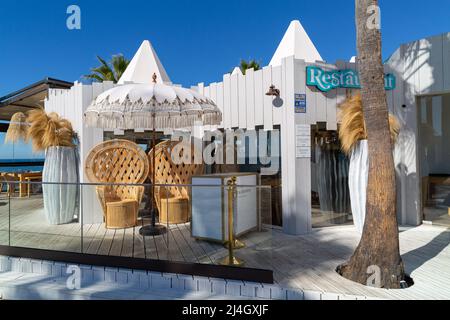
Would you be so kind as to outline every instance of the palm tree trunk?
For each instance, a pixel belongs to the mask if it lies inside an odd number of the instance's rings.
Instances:
[[[367,12],[370,6],[378,6],[378,0],[355,0],[358,58],[364,116],[368,137],[369,170],[367,191],[366,214],[365,223],[361,240],[353,255],[347,263],[338,267],[338,271],[346,278],[366,285],[373,269],[380,271],[377,283],[382,288],[400,288],[400,280],[404,280],[404,270],[402,261],[399,251],[399,237],[396,212],[396,194],[394,165],[389,128],[387,100],[384,85],[384,70],[381,55],[381,33],[378,28],[367,24],[374,12]]]

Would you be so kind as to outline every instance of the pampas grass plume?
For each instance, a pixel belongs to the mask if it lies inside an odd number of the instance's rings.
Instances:
[[[362,101],[360,94],[357,94],[343,102],[339,107],[338,117],[341,121],[339,136],[341,143],[341,150],[348,155],[350,153],[357,141],[367,139],[367,132],[363,114]],[[391,139],[394,144],[400,131],[400,125],[395,115],[389,114],[389,122]]]
[[[25,140],[27,139],[27,135],[28,125],[26,120],[26,116],[25,114],[21,112],[16,112],[11,118],[11,120],[7,131],[5,137],[5,143],[15,143],[21,140]]]
[[[27,120],[30,125],[28,132],[28,137],[32,142],[33,150],[38,151],[44,150],[52,146],[66,146],[71,147],[74,145],[73,140],[75,136],[71,123],[67,120],[60,117],[57,113],[53,112],[48,114],[42,109],[37,109],[29,112]]]

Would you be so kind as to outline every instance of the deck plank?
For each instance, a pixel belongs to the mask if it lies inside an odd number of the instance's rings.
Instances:
[[[109,255],[112,245],[116,230],[112,229],[106,229],[100,245],[96,254],[103,255]]]
[[[202,263],[213,263],[212,259],[210,258],[205,249],[201,246],[199,242],[192,238],[191,235],[190,230],[187,224],[178,224],[177,227],[179,230],[183,238],[188,244],[193,252],[193,253],[196,258],[197,262]]]
[[[178,226],[179,225],[174,225],[174,226],[171,230],[175,241],[183,258],[183,261],[194,263],[198,263],[199,262],[199,258],[196,254],[192,248],[191,242],[190,238],[185,238],[182,233]]]
[[[121,255],[124,239],[125,229],[116,229],[114,233],[114,236],[112,241],[111,248],[108,255],[113,256],[119,256]]]
[[[120,256],[128,257],[132,257],[133,256],[134,244],[134,237],[135,227],[131,227],[133,228],[125,228],[124,233],[123,244],[121,249]]]
[[[156,245],[155,240],[153,236],[146,236],[145,239],[145,257],[148,259],[159,259],[158,250]]]

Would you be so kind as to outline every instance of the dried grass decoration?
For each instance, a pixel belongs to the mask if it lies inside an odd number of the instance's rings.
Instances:
[[[27,133],[28,125],[26,120],[26,116],[23,112],[18,112],[12,115],[10,122],[5,138],[5,143],[15,143],[21,140],[26,140],[27,138]]]
[[[5,138],[5,142],[16,142],[20,140],[27,141],[31,140],[34,151],[41,151],[53,146],[62,146],[73,147],[76,136],[71,124],[68,120],[61,118],[57,113],[53,112],[48,114],[42,109],[36,109],[28,112],[28,116],[21,112],[16,113],[12,116],[10,124]]]
[[[62,146],[73,147],[74,145],[75,133],[70,122],[67,120],[60,117],[57,113],[53,112],[48,114],[42,109],[37,109],[28,112],[27,122],[29,123],[28,134],[28,139],[32,141],[33,150],[38,151],[44,150],[53,146]]]
[[[348,155],[350,153],[357,141],[367,139],[367,133],[363,113],[361,96],[359,94],[345,100],[339,107],[338,116],[341,122],[339,133],[339,137],[341,142],[341,150]],[[391,140],[394,145],[400,130],[400,125],[395,115],[389,114],[389,121]]]

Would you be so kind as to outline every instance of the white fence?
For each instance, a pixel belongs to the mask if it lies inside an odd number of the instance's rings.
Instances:
[[[282,179],[283,187],[282,193],[284,230],[290,233],[304,233],[309,231],[311,224],[311,166],[309,158],[297,158],[295,152],[295,126],[299,124],[314,124],[325,121],[328,130],[337,130],[337,106],[348,96],[354,93],[352,89],[339,88],[325,92],[306,85],[306,68],[309,64],[292,56],[282,60],[281,66],[272,67],[268,66],[259,71],[247,70],[247,74],[224,74],[222,82],[212,83],[206,86],[202,83],[192,88],[214,100],[223,113],[223,120],[219,128],[231,128],[254,129],[259,126],[265,130],[272,130],[274,126],[281,126]],[[102,92],[114,86],[110,81],[88,85],[76,84],[69,90],[52,89],[44,107],[49,111],[54,111],[71,121],[80,138],[81,146],[80,151],[81,161],[80,168],[83,173],[84,158],[92,147],[103,140],[103,133],[101,129],[86,128],[83,124],[83,113],[92,100]],[[404,93],[404,84],[401,71],[387,64],[386,72],[395,73],[397,81],[396,89],[388,92],[388,102],[391,110],[403,120],[401,105],[405,104]],[[101,215],[92,212],[101,211],[92,192],[85,195],[85,215],[87,210],[93,213],[87,222],[101,222]],[[314,64],[326,70],[339,69],[356,69],[356,64],[338,60],[337,64],[327,64],[319,61]],[[294,113],[294,94],[306,94],[306,113]],[[272,84],[281,91],[282,107],[273,107],[273,97],[266,94]],[[402,190],[400,186],[399,194],[405,195]],[[84,176],[82,181],[87,182]],[[403,217],[406,218],[403,208]]]
[[[89,128],[83,125],[83,116],[84,112],[94,98],[104,91],[114,86],[113,82],[104,82],[102,83],[94,83],[91,85],[83,85],[77,82],[70,90],[58,89],[50,89],[48,98],[45,102],[45,108],[47,112],[56,112],[63,117],[71,121],[74,129],[79,136],[80,146],[79,150],[81,159],[80,164],[81,182],[89,182],[84,174],[84,160],[92,147],[103,140],[103,130],[94,128]],[[101,208],[98,200],[96,197],[94,187],[84,187],[83,193],[83,215],[84,223],[100,223],[103,221]]]

